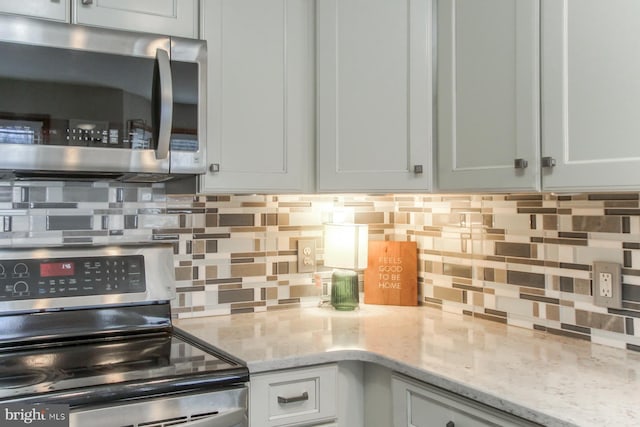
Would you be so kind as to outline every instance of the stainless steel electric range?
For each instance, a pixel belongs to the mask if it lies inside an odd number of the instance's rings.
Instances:
[[[247,426],[247,394],[248,370],[238,362],[172,326],[170,301],[175,295],[173,249],[171,245],[125,245],[121,246],[21,249],[0,249],[0,404],[46,405],[51,404],[70,405],[70,426],[124,427],[179,425],[183,426],[238,427]]]

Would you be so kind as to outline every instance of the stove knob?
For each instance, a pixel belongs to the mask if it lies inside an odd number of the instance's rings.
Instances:
[[[22,263],[19,263],[14,266],[13,273],[14,273],[14,277],[27,277],[28,275],[28,268],[26,264]]]
[[[16,282],[13,287],[13,295],[16,296],[25,296],[29,295],[29,287],[27,283],[23,281],[19,281],[21,282]]]
[[[2,279],[6,277],[5,267],[1,264],[0,265],[0,279]]]

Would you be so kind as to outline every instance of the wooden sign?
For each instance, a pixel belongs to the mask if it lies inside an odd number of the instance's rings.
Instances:
[[[417,306],[418,302],[417,281],[417,247],[416,242],[369,241],[368,250],[368,265],[364,277],[364,302],[370,304]]]

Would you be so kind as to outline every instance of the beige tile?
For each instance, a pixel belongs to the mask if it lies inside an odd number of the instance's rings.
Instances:
[[[267,275],[266,274],[266,264],[262,263],[257,264],[237,264],[231,265],[231,276],[234,277],[263,276]]]
[[[456,302],[463,303],[463,291],[456,289],[440,287],[436,286],[434,289],[434,297],[439,299]]]
[[[574,278],[574,293],[582,295],[591,295],[591,284],[589,280],[576,278],[575,280]]]
[[[192,267],[179,267],[175,268],[175,279],[179,281],[186,280],[191,280],[192,278]]]
[[[289,289],[290,298],[298,298],[316,296],[320,296],[320,290],[313,285],[292,285]]]
[[[616,316],[602,313],[589,312],[582,310],[576,310],[576,325],[582,326],[614,332],[622,334],[624,333],[624,318],[620,316]]]
[[[546,318],[553,321],[559,321],[560,319],[560,311],[559,306],[551,304],[546,304]]]
[[[218,274],[218,267],[215,265],[208,265],[206,266],[205,267],[205,279],[216,279]]]

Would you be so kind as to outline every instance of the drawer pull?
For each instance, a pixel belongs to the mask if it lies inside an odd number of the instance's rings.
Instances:
[[[285,404],[309,400],[309,396],[307,392],[305,391],[300,396],[292,397],[287,398],[279,396],[277,397],[279,405],[280,404]]]

